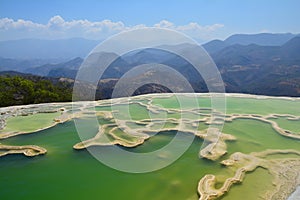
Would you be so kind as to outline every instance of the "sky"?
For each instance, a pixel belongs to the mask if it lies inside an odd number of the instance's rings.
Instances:
[[[241,33],[259,33],[263,32],[280,33],[300,33],[300,0],[294,0],[209,0],[147,0],[48,0],[0,0],[0,40],[10,40],[26,38],[59,39],[64,38],[81,37],[96,40],[101,40],[106,38],[113,34],[126,30],[142,27],[160,27],[173,29],[184,33],[198,41],[208,41],[214,39],[224,39],[232,34]]]

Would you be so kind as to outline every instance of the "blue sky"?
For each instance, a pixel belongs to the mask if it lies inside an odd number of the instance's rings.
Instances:
[[[23,37],[44,38],[54,39],[58,38],[75,37],[84,37],[92,39],[102,39],[114,33],[137,26],[162,26],[172,28],[184,32],[189,35],[198,40],[208,40],[216,38],[223,39],[234,33],[284,32],[300,33],[300,0],[245,0],[241,1],[235,0],[189,0],[185,1],[153,0],[149,1],[135,0],[72,0],[0,0],[0,40],[13,39],[18,39]],[[51,20],[58,26],[49,25]],[[71,25],[67,22],[74,22]],[[94,22],[104,22],[101,24]],[[16,21],[20,19],[24,21]],[[85,27],[79,27],[81,25]]]

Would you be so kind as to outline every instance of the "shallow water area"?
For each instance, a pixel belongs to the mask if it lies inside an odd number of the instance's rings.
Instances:
[[[196,200],[200,198],[197,189],[198,182],[207,174],[214,174],[217,180],[215,186],[216,190],[221,188],[225,180],[235,175],[234,168],[222,166],[220,162],[227,159],[237,151],[248,155],[254,152],[262,152],[268,149],[284,150],[289,149],[300,151],[300,139],[284,136],[274,129],[271,124],[258,119],[242,118],[226,121],[221,132],[233,136],[235,140],[225,141],[227,153],[214,161],[199,156],[199,151],[207,146],[210,142],[203,143],[205,136],[201,135],[209,127],[210,97],[197,97],[199,108],[189,107],[180,107],[175,97],[170,94],[166,95],[162,94],[160,99],[160,95],[147,95],[131,98],[131,104],[127,105],[117,103],[110,107],[106,101],[98,101],[95,108],[76,105],[76,116],[45,130],[34,131],[51,125],[60,113],[38,113],[33,115],[12,117],[7,119],[7,126],[0,132],[13,131],[27,132],[30,134],[23,134],[0,140],[3,145],[35,145],[48,149],[46,154],[29,158],[19,154],[0,157],[0,199],[90,199],[94,198],[105,199],[130,199],[161,200],[169,199],[180,200]],[[101,154],[109,154],[110,147],[105,145],[93,145],[86,149],[77,150],[73,149],[74,145],[86,140],[97,141],[92,139],[99,133],[99,127],[109,126],[103,133],[111,137],[112,142],[117,139],[135,143],[140,136],[131,136],[126,127],[130,130],[138,130],[149,137],[140,144],[132,147],[121,146],[123,143],[116,145],[124,150],[136,153],[145,153],[155,151],[170,143],[176,134],[180,134],[183,143],[189,137],[194,136],[192,144],[182,156],[172,164],[157,171],[146,173],[136,174],[121,172],[107,166],[96,159],[88,152],[90,148]],[[300,99],[291,100],[278,98],[257,98],[246,96],[227,96],[227,116],[234,113],[245,114],[255,114],[261,117],[274,113],[279,114],[287,114],[300,117]],[[270,172],[262,167],[258,167],[253,171],[247,172],[242,182],[233,185],[226,194],[218,198],[227,200],[252,199],[261,199],[266,191],[275,189],[271,182],[275,179]],[[289,120],[284,117],[278,117],[275,121],[285,129],[299,133],[298,120]],[[280,154],[276,153],[263,158],[267,161],[292,158],[300,159],[299,155],[291,153]],[[157,157],[157,162],[164,162],[168,157],[168,152],[163,153]],[[190,97],[183,95],[182,100],[188,103]],[[178,125],[181,118],[184,125],[179,131]],[[110,132],[118,123],[125,127],[118,128]],[[78,135],[77,129],[82,129],[84,133]],[[292,194],[288,200],[294,200]],[[79,113],[83,107],[84,114]],[[194,114],[200,111],[203,115]],[[126,118],[129,112],[131,119]],[[196,133],[202,133],[197,136],[192,135]],[[108,114],[114,109],[113,115]],[[66,114],[72,114],[68,110]],[[156,163],[144,163],[156,165]],[[55,105],[58,110],[59,105]]]

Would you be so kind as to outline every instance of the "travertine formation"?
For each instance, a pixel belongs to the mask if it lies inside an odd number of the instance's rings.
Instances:
[[[279,117],[284,117],[288,120],[293,120],[295,121],[300,120],[300,116],[296,116],[287,114],[270,114],[266,116],[264,116],[256,114],[230,114],[232,115],[227,115],[225,120],[226,122],[230,122],[236,119],[252,119],[264,122],[271,124],[272,128],[278,133],[284,136],[293,138],[298,139],[300,139],[300,131],[299,133],[295,133],[291,131],[283,129],[274,121],[272,121],[272,119],[276,119]]]
[[[207,129],[205,134],[203,134],[202,138],[206,140],[209,144],[201,150],[200,149],[199,155],[204,158],[206,158],[212,160],[216,160],[223,156],[223,155],[227,153],[227,146],[225,142],[226,141],[233,141],[237,139],[233,136],[229,134],[220,133],[218,128],[211,128],[209,129]]]
[[[59,108],[57,104],[52,104],[47,106],[46,104],[42,104],[40,107],[36,105],[15,106],[3,108],[0,108],[0,112],[1,116],[0,121],[0,139],[3,139],[19,135],[25,134],[29,134],[50,128],[55,126],[59,123],[63,123],[69,119],[64,120],[65,113],[66,111],[63,107],[59,106]],[[20,116],[22,117],[32,115],[39,113],[45,113],[43,114],[52,113],[57,113],[59,112],[62,114],[56,119],[49,119],[52,121],[51,125],[45,126],[41,127],[43,128],[38,128],[32,131],[5,131],[6,124],[7,122],[6,121],[8,118]]]
[[[215,187],[216,181],[216,177],[210,174],[205,176],[199,181],[198,188],[198,192],[200,196],[199,200],[206,200],[215,199],[223,195],[228,192],[231,186],[236,183],[242,182],[244,178],[246,172],[251,172],[260,167],[267,169],[275,178],[273,183],[276,187],[274,191],[268,191],[266,195],[264,195],[263,199],[286,199],[296,188],[296,186],[300,184],[299,175],[300,177],[300,151],[292,150],[268,150],[261,152],[256,152],[249,154],[245,154],[238,152],[231,155],[230,158],[221,162],[222,165],[229,167],[235,170],[234,176],[229,178],[224,182],[223,186],[217,189]],[[273,155],[276,154],[295,154],[299,156],[299,158],[291,158],[277,159],[267,159],[268,155]]]
[[[227,114],[206,107],[198,108],[191,106],[191,108],[167,108],[153,103],[153,98],[171,98],[173,94],[153,94],[128,98],[124,98],[92,102],[60,103],[10,107],[6,108],[0,108],[0,139],[4,139],[10,137],[22,134],[28,134],[32,132],[21,131],[5,132],[5,128],[8,118],[16,116],[24,116],[38,113],[61,112],[60,116],[54,119],[50,126],[35,130],[34,132],[46,129],[61,123],[77,118],[93,117],[102,122],[106,122],[99,126],[98,132],[95,136],[74,145],[73,149],[82,149],[94,146],[119,145],[126,147],[134,147],[142,144],[156,133],[166,131],[176,131],[188,133],[205,140],[205,144],[199,153],[200,157],[215,161],[221,158],[227,151],[227,146],[226,141],[233,141],[237,139],[231,134],[222,133],[221,129],[224,122],[231,122],[237,119],[252,119],[266,123],[269,123],[278,134],[295,139],[300,139],[300,133],[293,132],[280,127],[277,122],[273,120],[282,117],[288,120],[295,121],[300,121],[300,116],[288,114],[270,114],[266,115],[252,114],[241,114],[239,113]],[[276,190],[267,192],[264,199],[285,199],[300,183],[299,177],[300,163],[300,152],[293,150],[266,150],[266,151],[247,154],[237,152],[231,155],[229,159],[221,161],[221,164],[236,171],[234,176],[227,179],[220,188],[216,188],[216,177],[210,174],[205,176],[199,181],[198,188],[198,192],[201,200],[218,198],[225,194],[230,188],[234,184],[242,181],[246,172],[253,171],[259,167],[267,168],[275,178],[274,183]],[[45,149],[35,146],[9,146],[0,144],[0,156],[17,153],[22,153],[27,156],[33,156],[46,153]],[[119,106],[137,106],[151,113],[146,117],[141,117],[135,120],[131,119],[129,111],[120,111]],[[267,159],[268,156],[275,154],[294,154],[299,155],[299,158],[274,159]],[[242,97],[253,98],[253,96],[245,95],[231,95],[237,97]],[[101,109],[109,106],[111,109]],[[206,125],[200,129],[200,124]],[[269,98],[264,96],[258,98]],[[282,98],[292,100],[292,98]]]
[[[43,154],[46,154],[47,150],[41,147],[33,145],[20,146],[16,146],[6,145],[0,144],[0,157],[3,156],[11,154],[23,154],[26,156],[32,157],[35,156]]]
[[[204,157],[211,160],[215,160],[219,158],[226,153],[227,146],[225,141],[230,140],[235,140],[234,136],[227,134],[221,133],[218,128],[210,128],[203,130],[198,130],[199,121],[195,120],[187,119],[183,119],[184,123],[182,123],[181,119],[170,118],[166,120],[158,118],[150,120],[149,119],[139,120],[133,122],[128,120],[124,120],[118,119],[117,124],[110,113],[102,111],[97,113],[98,116],[102,116],[104,120],[109,120],[111,123],[100,126],[98,132],[95,137],[92,138],[74,145],[74,149],[82,149],[87,147],[100,145],[101,146],[118,144],[119,145],[127,147],[134,147],[144,143],[144,141],[151,137],[154,133],[166,131],[177,131],[182,132],[189,133],[206,140],[209,144],[200,151],[200,156]],[[137,127],[134,128],[130,125],[134,125]]]

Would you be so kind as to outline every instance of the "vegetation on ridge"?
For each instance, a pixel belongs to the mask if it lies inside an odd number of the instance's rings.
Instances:
[[[50,80],[32,77],[31,78],[27,78],[19,76],[0,76],[0,106],[4,106],[17,105],[38,103],[53,102],[60,102],[71,101],[72,97],[72,90],[68,83],[64,82],[59,82],[59,81],[55,83],[50,81]]]

